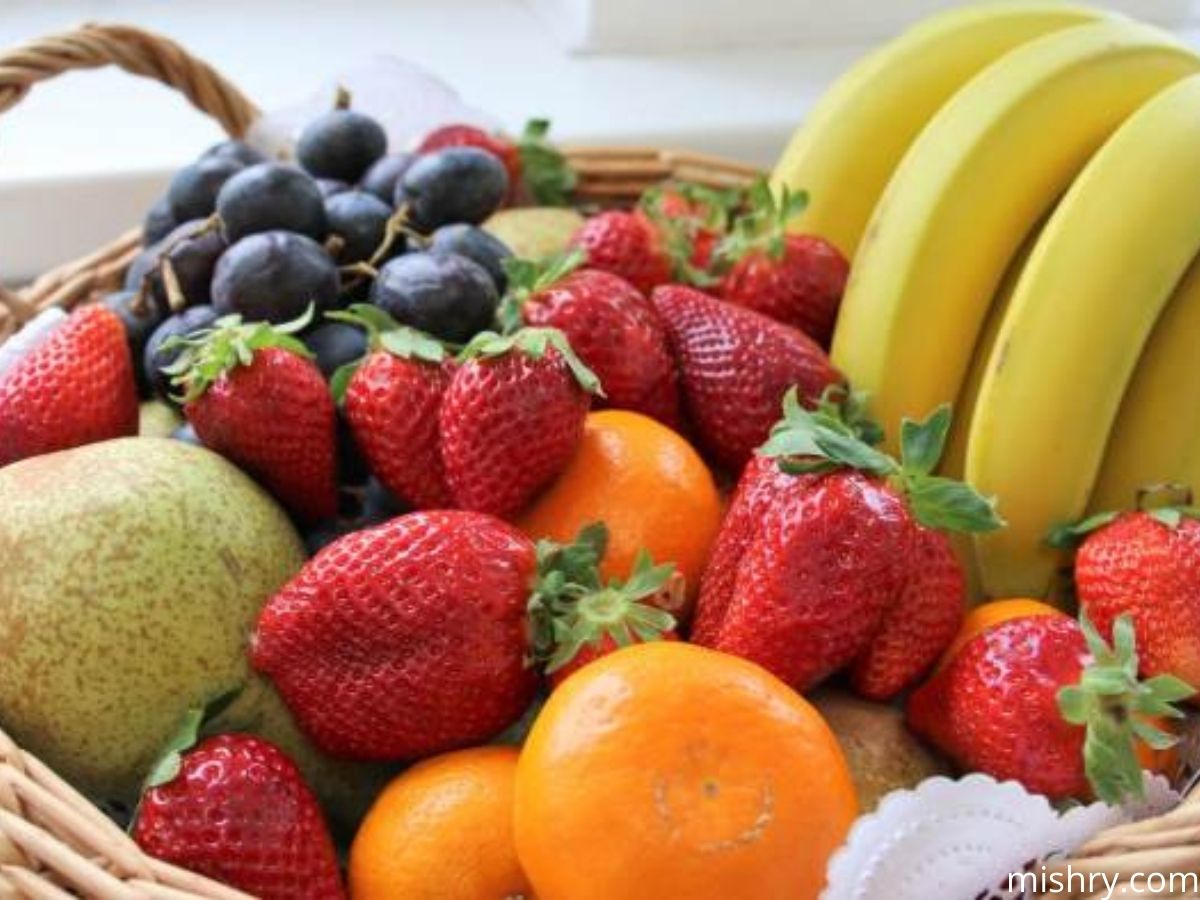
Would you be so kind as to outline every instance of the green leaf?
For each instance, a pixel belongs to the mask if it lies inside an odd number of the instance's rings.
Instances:
[[[1090,710],[1090,706],[1086,693],[1076,685],[1070,685],[1059,689],[1056,700],[1063,719],[1072,724],[1083,725],[1087,722]]]
[[[982,533],[1002,528],[1006,524],[997,512],[995,500],[981,495],[970,485],[944,477],[906,473],[901,481],[915,517],[922,524],[930,528],[969,533]]]
[[[560,151],[546,140],[550,125],[547,119],[531,119],[527,124],[517,144],[518,153],[521,161],[522,178],[539,205],[564,206],[569,204],[571,194],[577,183],[576,174]]]
[[[335,402],[340,407],[344,402],[346,393],[351,380],[361,366],[364,360],[358,360],[341,366],[335,371],[330,380],[330,389]]]
[[[1058,549],[1069,550],[1075,547],[1089,534],[1109,524],[1117,518],[1119,512],[1113,511],[1095,514],[1076,523],[1061,524],[1053,527],[1047,534],[1046,543]]]
[[[951,422],[951,409],[949,404],[942,404],[925,421],[919,422],[905,418],[901,426],[901,460],[906,469],[928,475],[933,472],[941,458]]]
[[[205,710],[201,707],[194,707],[187,710],[175,733],[169,739],[163,749],[162,754],[146,778],[144,790],[167,784],[179,774],[182,764],[182,754],[194,746],[198,738],[200,727],[205,718]]]
[[[401,326],[384,332],[379,335],[379,342],[381,349],[398,358],[423,361],[433,364],[440,364],[446,357],[445,347],[437,340],[423,332],[407,326]]]
[[[1144,721],[1135,719],[1132,725],[1135,735],[1144,743],[1153,749],[1159,751],[1165,750],[1179,743],[1179,739],[1175,736],[1152,726]]]
[[[1149,516],[1172,530],[1178,527],[1183,518],[1183,514],[1178,508],[1170,507],[1163,507],[1147,511]]]

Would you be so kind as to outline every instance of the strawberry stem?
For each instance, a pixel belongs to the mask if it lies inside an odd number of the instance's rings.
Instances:
[[[674,564],[654,565],[646,550],[639,551],[628,580],[602,583],[598,568],[606,550],[608,533],[604,523],[595,523],[582,529],[571,544],[561,544],[546,540],[538,542],[539,575],[527,607],[534,636],[532,662],[542,665],[547,675],[570,663],[584,647],[599,647],[609,638],[619,647],[656,640],[675,628],[675,619],[668,611],[642,601],[666,591],[682,589]]]
[[[570,196],[577,183],[577,175],[561,152],[547,140],[551,122],[546,119],[535,118],[528,121],[522,134],[517,143],[517,149],[521,164],[521,176],[537,203],[548,206],[569,206]]]
[[[175,386],[183,389],[183,393],[175,398],[185,404],[201,397],[216,380],[240,365],[251,366],[257,351],[268,348],[279,348],[305,358],[312,358],[313,354],[294,335],[308,326],[313,317],[314,308],[311,304],[299,318],[277,326],[264,322],[244,323],[240,315],[231,315],[219,319],[212,328],[203,329],[184,337],[174,337],[163,343],[162,350],[181,349],[179,356],[172,364],[163,368]]]
[[[1172,675],[1162,675],[1143,681],[1138,681],[1138,659],[1133,622],[1129,615],[1119,616],[1113,626],[1113,644],[1109,645],[1082,612],[1079,621],[1093,661],[1084,670],[1078,684],[1060,688],[1057,698],[1060,713],[1068,723],[1085,727],[1084,759],[1085,773],[1097,797],[1110,804],[1144,796],[1144,780],[1135,749],[1138,740],[1157,750],[1167,749],[1177,743],[1177,738],[1151,724],[1154,719],[1181,719],[1184,715],[1174,704],[1192,696],[1196,692],[1189,684]]]
[[[544,359],[551,348],[559,354],[582,389],[589,393],[603,397],[604,393],[599,378],[576,354],[565,334],[557,328],[544,328],[524,327],[511,334],[504,335],[489,331],[478,334],[458,354],[458,361],[477,359],[495,359],[514,352],[522,353],[534,360]]]
[[[497,319],[502,334],[508,335],[514,333],[524,325],[523,310],[525,304],[531,297],[564,279],[583,265],[587,255],[582,249],[576,248],[561,254],[555,255],[537,261],[514,257],[508,258],[501,262],[507,277],[508,288],[497,312]]]
[[[994,499],[984,497],[966,483],[932,474],[941,458],[951,419],[950,406],[942,405],[921,423],[906,418],[901,425],[901,457],[899,461],[874,447],[869,439],[882,436],[878,427],[865,418],[862,409],[865,399],[861,394],[850,394],[848,402],[834,403],[827,393],[812,411],[801,406],[795,386],[788,391],[783,400],[783,418],[775,425],[767,442],[758,449],[761,454],[780,458],[780,469],[791,474],[821,473],[850,468],[887,480],[907,497],[910,509],[920,523],[930,528],[963,532],[985,532],[1004,526],[996,511]]]

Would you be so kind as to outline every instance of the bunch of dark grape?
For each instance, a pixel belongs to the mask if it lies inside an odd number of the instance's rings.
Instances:
[[[104,298],[125,322],[143,396],[172,402],[175,389],[164,370],[178,355],[167,340],[193,334],[234,313],[246,321],[290,322],[313,309],[312,321],[300,335],[326,377],[366,354],[366,339],[361,328],[324,317],[354,302],[373,302],[402,324],[414,326],[452,345],[465,343],[481,331],[494,327],[497,307],[507,284],[503,263],[511,253],[505,244],[478,226],[497,210],[546,181],[521,171],[517,145],[468,126],[450,126],[427,135],[414,152],[389,151],[386,132],[376,120],[350,107],[350,98],[340,91],[333,109],[310,121],[297,136],[292,159],[271,159],[245,142],[232,139],[216,144],[173,176],[164,195],[148,210],[143,225],[143,249],[128,270],[123,289]],[[343,484],[359,497],[380,495],[345,428],[340,436]],[[376,502],[356,515],[370,517],[388,504]],[[196,440],[186,425],[176,435],[182,440]],[[339,527],[323,522],[324,534]]]

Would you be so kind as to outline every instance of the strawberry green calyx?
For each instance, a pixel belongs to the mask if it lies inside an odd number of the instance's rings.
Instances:
[[[205,705],[187,709],[176,730],[165,744],[161,755],[148,774],[142,788],[143,792],[170,782],[178,775],[181,769],[183,755],[198,743],[204,726],[220,716],[237,698],[243,688],[238,687],[221,694]]]
[[[371,304],[351,304],[347,310],[327,313],[325,318],[358,326],[366,331],[368,350],[365,356],[342,366],[331,376],[330,385],[335,401],[340,405],[343,400],[350,381],[371,352],[385,352],[402,359],[418,360],[434,365],[442,363],[448,356],[446,346],[434,337],[417,329],[397,323],[387,312]]]
[[[885,479],[904,495],[915,518],[926,527],[958,532],[987,532],[1005,525],[996,510],[995,499],[984,497],[968,484],[932,474],[941,457],[951,420],[950,406],[942,405],[921,423],[906,418],[901,425],[901,457],[899,461],[872,446],[863,436],[878,436],[878,429],[846,421],[848,415],[862,418],[863,395],[853,395],[850,407],[829,402],[827,397],[813,411],[802,408],[794,386],[785,396],[783,403],[784,418],[775,425],[767,442],[758,450],[763,455],[780,458],[780,469],[791,474],[819,473],[851,468]]]
[[[564,333],[557,328],[543,328],[525,327],[511,334],[504,335],[489,331],[478,334],[458,354],[458,361],[466,361],[474,359],[495,359],[516,351],[536,360],[544,358],[550,349],[555,350],[563,359],[577,382],[586,392],[604,397],[599,378],[583,362],[574,351]]]
[[[496,316],[503,334],[511,334],[523,326],[523,307],[530,297],[564,279],[583,265],[587,256],[582,249],[576,248],[567,252],[537,261],[513,257],[504,260],[502,264],[507,277],[508,288]]]
[[[560,151],[546,139],[551,125],[547,119],[531,119],[527,123],[523,132],[517,142],[517,148],[521,163],[522,178],[539,204],[551,206],[568,206],[571,192],[577,184],[577,176]]]
[[[586,647],[599,647],[608,639],[620,647],[657,640],[675,627],[675,619],[669,612],[642,601],[674,588],[678,583],[674,564],[654,565],[648,553],[640,551],[628,580],[601,583],[598,567],[607,545],[607,528],[600,522],[583,528],[573,542],[565,545],[546,540],[538,542],[539,577],[528,606],[534,636],[532,658],[549,674],[568,664]]]
[[[1192,505],[1192,490],[1185,485],[1171,483],[1144,486],[1137,491],[1134,509],[1145,513],[1169,529],[1176,529],[1184,519],[1200,519],[1200,507]],[[1046,538],[1047,544],[1060,550],[1070,550],[1075,548],[1090,534],[1110,524],[1123,514],[1124,510],[1115,510],[1096,513],[1078,522],[1059,525],[1050,530]],[[1178,501],[1157,505],[1159,500]]]
[[[702,232],[724,234],[735,210],[741,207],[745,200],[745,192],[739,189],[721,190],[690,182],[675,181],[647,188],[638,200],[638,208],[655,226],[662,238],[666,254],[671,264],[675,281],[700,287],[711,287],[719,280],[712,274],[693,264],[694,251]],[[683,216],[670,210],[670,202],[677,198],[687,204],[688,210]]]
[[[1144,796],[1143,774],[1135,750],[1138,740],[1158,751],[1174,746],[1178,739],[1152,724],[1156,719],[1182,719],[1184,715],[1174,704],[1194,695],[1195,689],[1173,675],[1162,675],[1143,681],[1138,681],[1138,663],[1132,619],[1127,615],[1120,616],[1113,624],[1113,645],[1108,644],[1085,615],[1081,615],[1080,622],[1092,661],[1084,671],[1078,684],[1060,688],[1057,698],[1060,713],[1067,722],[1087,728],[1084,749],[1085,773],[1097,797],[1110,804]]]
[[[780,260],[785,252],[788,223],[807,208],[808,196],[804,191],[791,192],[787,187],[781,188],[777,197],[764,178],[759,178],[747,191],[749,211],[737,220],[731,233],[719,244],[714,253],[714,265],[719,270],[726,269],[752,251],[763,251],[773,260]]]
[[[269,348],[278,348],[308,359],[314,356],[303,343],[293,336],[308,326],[314,316],[312,305],[294,321],[279,325],[262,322],[244,323],[240,315],[230,315],[217,320],[213,327],[195,332],[185,337],[172,338],[163,344],[163,350],[181,349],[178,359],[163,370],[183,393],[176,398],[185,403],[198,399],[219,378],[239,366],[251,366],[256,352]]]

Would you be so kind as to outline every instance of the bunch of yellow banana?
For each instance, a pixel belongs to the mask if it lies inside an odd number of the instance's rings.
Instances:
[[[1128,507],[1142,482],[1200,480],[1200,263],[1190,267],[1200,250],[1200,57],[1163,32],[1119,16],[1055,3],[1016,3],[966,7],[934,17],[867,58],[837,84],[795,135],[774,173],[776,183],[808,191],[812,202],[792,228],[825,237],[853,256],[851,275],[833,343],[832,358],[855,386],[870,392],[873,412],[893,437],[903,416],[922,416],[942,401],[956,403],[956,422],[944,468],[998,497],[1008,527],[963,546],[987,596],[1045,595],[1059,562],[1043,541],[1049,529],[1095,508]]]

